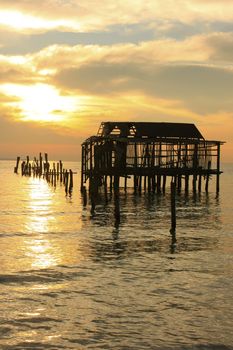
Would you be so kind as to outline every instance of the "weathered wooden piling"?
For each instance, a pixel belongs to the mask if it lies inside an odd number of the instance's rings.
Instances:
[[[73,172],[70,168],[69,173],[69,194],[71,194],[73,189]]]
[[[216,192],[218,195],[220,188],[220,173],[221,175],[220,168],[220,144],[221,146],[220,142],[218,142],[217,147],[217,170],[216,185]]]
[[[14,173],[18,174],[16,173],[18,173],[18,169],[20,160],[20,157],[18,156],[16,161],[16,165],[14,169]]]
[[[201,192],[202,184],[202,176],[200,173],[198,181],[198,192],[200,193]]]
[[[66,193],[67,193],[71,196],[73,188],[73,176],[74,172],[70,169],[69,171],[64,171],[61,159],[57,165],[54,161],[51,168],[48,158],[48,154],[45,152],[45,160],[43,164],[43,160],[42,155],[43,154],[39,153],[39,159],[34,157],[32,162],[30,162],[29,156],[26,156],[26,160],[21,162],[21,175],[24,176],[42,177],[51,185],[55,188],[60,176],[60,182],[64,184]],[[17,162],[14,168],[14,172],[17,174],[20,160],[20,157],[17,157]]]

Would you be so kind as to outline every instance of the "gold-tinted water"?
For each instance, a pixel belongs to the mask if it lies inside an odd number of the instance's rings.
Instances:
[[[0,227],[0,279],[1,285],[0,300],[1,310],[0,339],[1,349],[157,349],[176,348],[180,349],[203,348],[230,348],[233,342],[232,329],[233,314],[231,309],[233,284],[232,253],[233,202],[230,190],[232,183],[232,167],[228,166],[223,176],[220,197],[216,198],[214,193],[186,196],[182,193],[177,199],[177,242],[173,241],[169,233],[170,223],[169,193],[158,196],[150,195],[134,196],[133,192],[122,193],[120,197],[121,218],[117,225],[114,216],[114,201],[101,199],[93,216],[90,212],[90,206],[83,207],[79,187],[79,174],[75,176],[73,197],[66,197],[62,186],[58,183],[55,190],[42,179],[28,178],[13,174],[14,162],[1,162],[0,164],[0,192],[1,196]],[[78,173],[79,163],[67,164]]]

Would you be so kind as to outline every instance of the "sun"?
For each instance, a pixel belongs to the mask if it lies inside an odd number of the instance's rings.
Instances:
[[[21,119],[25,121],[50,122],[59,122],[65,120],[68,113],[76,111],[78,108],[78,101],[77,97],[69,96],[64,96],[60,95],[58,90],[54,87],[46,84],[24,85],[10,84],[2,85],[2,89],[5,94],[16,97],[18,101],[10,103],[19,108],[22,112]]]

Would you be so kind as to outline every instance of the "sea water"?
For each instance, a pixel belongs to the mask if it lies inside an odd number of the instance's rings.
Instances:
[[[224,164],[219,197],[215,192],[215,178],[211,182],[210,191],[194,194],[190,191],[188,196],[183,193],[177,194],[177,219],[176,240],[170,234],[170,192],[168,187],[166,193],[161,195],[147,194],[136,195],[129,189],[120,193],[120,221],[115,218],[114,200],[108,195],[98,201],[95,212],[91,213],[89,200],[84,206],[80,190],[80,163],[68,162],[64,166],[75,170],[73,194],[66,196],[63,186],[58,182],[55,188],[42,179],[13,174],[15,161],[0,161],[0,349],[135,349],[233,349],[232,311],[233,283],[233,165]]]

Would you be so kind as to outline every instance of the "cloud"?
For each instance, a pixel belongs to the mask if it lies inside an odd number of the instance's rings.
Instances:
[[[114,64],[102,63],[86,65],[78,68],[71,68],[60,72],[56,77],[56,83],[61,86],[67,89],[75,89],[80,93],[99,95],[113,95],[128,94],[139,93],[143,95],[147,95],[181,101],[191,110],[197,113],[205,114],[212,111],[223,110],[232,110],[233,106],[232,96],[233,84],[233,72],[228,70],[211,67],[188,65],[169,65],[151,64],[144,67],[131,63],[118,63]]]
[[[21,23],[21,30],[29,30],[31,25],[32,30],[57,28],[72,29],[76,31],[93,31],[107,28],[112,25],[121,24],[143,23],[148,21],[153,22],[159,20],[166,22],[173,21],[178,21],[183,23],[187,23],[201,21],[207,21],[211,22],[216,21],[230,22],[233,18],[233,5],[232,1],[226,0],[219,1],[181,0],[176,0],[175,6],[173,0],[146,0],[148,1],[122,0],[117,1],[109,0],[104,0],[100,1],[96,0],[75,0],[71,1],[53,0],[48,1],[42,0],[39,3],[35,1],[17,0],[1,0],[0,10],[4,11],[19,12],[25,15],[25,19]],[[8,13],[9,21],[9,26],[14,27],[17,21],[10,21],[10,13]],[[7,24],[5,17],[2,22]]]
[[[231,33],[215,33],[207,37],[206,42],[207,45],[211,48],[212,48],[212,52],[210,56],[210,60],[217,61],[226,61],[232,64],[233,60],[233,32]]]
[[[212,112],[233,110],[231,93],[233,85],[231,65],[232,59],[232,47],[233,35],[229,33],[215,33],[206,35],[199,35],[179,41],[172,39],[157,40],[135,44],[121,44],[109,46],[91,45],[79,45],[75,46],[59,45],[50,46],[36,53],[23,56],[0,56],[1,67],[0,72],[0,83],[4,84],[11,83],[29,86],[40,83],[60,88],[60,96],[69,96],[86,101],[81,103],[83,109],[86,102],[90,113],[91,100],[97,97],[103,101],[104,97],[111,98],[111,103],[116,99],[129,95],[149,96],[155,100],[160,99],[172,101],[177,101],[193,113],[206,114]]]

